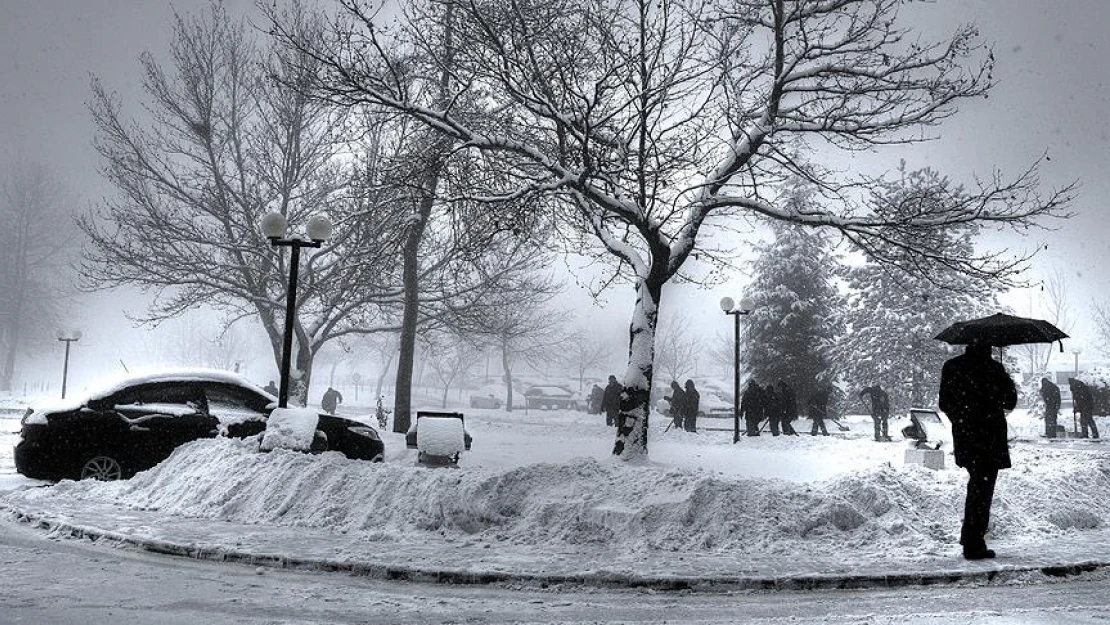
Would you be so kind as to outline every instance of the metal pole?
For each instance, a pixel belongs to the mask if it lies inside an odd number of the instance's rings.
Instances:
[[[293,322],[299,266],[300,246],[297,241],[291,241],[291,262],[289,283],[287,294],[286,312],[283,344],[279,398],[279,408],[286,408],[288,401],[290,362],[293,332]]]
[[[734,319],[734,425],[734,444],[739,441],[740,433],[740,417],[739,413],[740,385],[740,376],[739,372],[740,358],[740,316],[739,311],[733,313]]]
[[[70,348],[70,344],[73,339],[58,339],[65,342],[65,352],[63,370],[63,377],[61,391],[61,398],[64,399],[66,395],[68,368],[68,363]]]

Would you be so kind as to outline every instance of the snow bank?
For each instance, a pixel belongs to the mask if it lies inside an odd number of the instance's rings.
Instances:
[[[585,546],[648,554],[660,551],[800,558],[841,554],[848,550],[857,555],[910,557],[952,553],[957,540],[967,474],[955,469],[933,471],[917,466],[881,465],[850,471],[835,479],[801,484],[779,479],[753,479],[673,467],[586,458],[505,468],[433,469],[395,463],[375,464],[348,460],[334,451],[315,456],[278,449],[268,454],[256,454],[257,438],[240,441],[221,439],[197,441],[181,447],[164,463],[125,482],[62,482],[51,488],[12,493],[9,498],[41,501],[55,497],[116,503],[129,507],[203,519],[322,528],[341,533],[360,533],[374,541],[419,541],[421,536],[454,536],[472,543]],[[1099,453],[1044,447],[1014,449],[1015,469],[1001,474],[996,494],[992,537],[1040,539],[1104,526],[1110,518],[1110,468]]]
[[[266,429],[263,435],[260,447],[260,451],[271,451],[277,449],[287,449],[301,451],[310,451],[317,427],[319,416],[315,409],[297,408],[275,408],[266,422]]]

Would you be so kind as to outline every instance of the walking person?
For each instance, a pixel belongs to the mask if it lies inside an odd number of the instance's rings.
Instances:
[[[321,402],[322,409],[329,414],[334,415],[339,403],[342,403],[343,398],[340,392],[329,386],[323,395]]]
[[[860,392],[860,398],[869,397],[870,411],[874,426],[874,440],[878,442],[888,442],[892,440],[889,436],[888,427],[890,408],[889,396],[880,385],[876,384],[865,388]]]
[[[683,429],[683,420],[685,412],[684,404],[685,392],[677,381],[672,380],[670,387],[670,395],[664,397],[669,403],[669,415],[672,420],[672,427],[677,431]]]
[[[606,416],[606,425],[611,426],[618,425],[618,418],[620,410],[620,398],[623,388],[614,375],[610,375],[608,379],[608,383],[603,392],[602,403],[602,410]]]
[[[780,396],[775,383],[769,382],[763,390],[764,409],[772,435],[775,436],[780,436],[781,401]]]
[[[784,380],[780,380],[778,384],[779,388],[779,398],[780,426],[784,435],[798,436],[792,424],[799,417],[796,395],[792,387]]]
[[[1088,385],[1084,382],[1075,378],[1069,378],[1069,385],[1071,389],[1073,400],[1073,413],[1079,413],[1079,423],[1081,430],[1081,437],[1099,439],[1099,433],[1093,417],[1093,395]]]
[[[700,408],[700,395],[691,379],[686,380],[683,401],[683,428],[689,432],[696,432],[696,421],[698,412]]]
[[[279,393],[279,390],[274,381],[270,380],[263,390],[272,395],[276,397]]]
[[[750,436],[760,436],[760,423],[765,415],[764,397],[762,389],[755,380],[751,380],[741,396],[740,411],[745,423],[745,435]]]
[[[1048,438],[1056,438],[1057,432],[1057,423],[1059,410],[1061,402],[1060,388],[1047,377],[1042,377],[1039,392],[1041,398],[1045,405],[1045,411],[1044,415],[1045,423],[1045,436]]]
[[[829,435],[824,421],[827,416],[828,405],[830,398],[830,392],[827,384],[820,382],[808,398],[808,412],[812,421],[811,436],[816,436],[819,430],[824,437]]]
[[[946,361],[942,369],[939,397],[939,406],[952,423],[954,457],[956,465],[967,470],[969,476],[960,538],[964,559],[975,560],[995,557],[995,552],[987,548],[985,537],[988,527],[995,484],[999,470],[1011,468],[1007,437],[1006,412],[1014,408],[1017,400],[1016,386],[1002,364],[991,357],[991,346],[973,343],[966,345],[965,353]]]

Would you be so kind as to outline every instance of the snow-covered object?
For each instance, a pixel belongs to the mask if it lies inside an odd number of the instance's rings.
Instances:
[[[260,447],[261,451],[271,451],[275,449],[287,449],[299,451],[310,451],[317,427],[319,416],[315,410],[303,408],[278,408],[273,410],[268,420]]]
[[[465,447],[464,438],[464,425],[461,419],[449,417],[417,417],[417,429],[418,435],[417,442],[419,451],[432,456],[452,456],[463,451]]]

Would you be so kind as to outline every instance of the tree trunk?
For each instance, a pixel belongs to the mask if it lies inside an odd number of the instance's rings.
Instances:
[[[422,192],[403,247],[403,274],[404,302],[402,324],[399,340],[399,353],[396,377],[393,428],[394,433],[406,433],[411,423],[411,396],[419,306],[419,249],[434,202],[441,165],[437,160],[428,166],[423,183]]]
[[[507,346],[503,344],[501,349],[503,373],[503,379],[506,385],[506,412],[512,412],[513,408],[513,388],[511,368],[511,363],[509,357]]]
[[[616,438],[613,454],[625,460],[633,460],[647,455],[650,396],[653,372],[654,344],[661,293],[665,280],[654,273],[636,283],[637,296],[630,328],[629,361],[622,383],[623,389]]]

